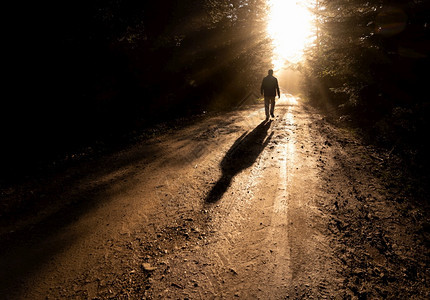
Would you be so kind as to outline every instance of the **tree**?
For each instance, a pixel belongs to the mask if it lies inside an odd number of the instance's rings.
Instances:
[[[428,125],[422,116],[424,112],[428,113],[428,99],[424,80],[429,64],[429,20],[430,12],[428,2],[424,1],[343,0],[329,1],[320,0],[315,11],[319,28],[317,46],[309,52],[309,58],[306,70],[310,95],[319,105],[335,107],[340,105],[343,109],[342,113],[349,113],[362,128],[366,129],[370,137],[389,147],[394,146],[407,157],[417,157],[409,154],[422,151],[422,140],[424,136],[424,128]]]
[[[15,162],[20,161],[24,167],[30,161],[41,160],[78,149],[100,139],[111,139],[161,120],[200,112],[209,108],[225,108],[233,106],[255,85],[266,67],[261,62],[261,52],[266,51],[264,0],[176,0],[154,1],[122,0],[93,1],[63,1],[52,3],[34,4],[28,15],[19,15],[24,30],[16,35],[18,51],[13,51],[17,57],[13,61],[19,61],[19,87],[14,90],[26,90],[23,94],[16,93],[8,113],[10,120],[6,122],[10,132],[4,142],[9,153],[7,165],[19,172]]]

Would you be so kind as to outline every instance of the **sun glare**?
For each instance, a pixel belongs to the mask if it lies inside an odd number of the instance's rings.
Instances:
[[[313,31],[312,27],[313,19],[311,12],[307,8],[310,4],[310,0],[299,1],[293,0],[268,0],[270,8],[268,25],[267,30],[269,35],[273,40],[273,55],[272,62],[275,69],[280,70],[289,62],[294,63],[301,61],[305,47],[312,42]]]

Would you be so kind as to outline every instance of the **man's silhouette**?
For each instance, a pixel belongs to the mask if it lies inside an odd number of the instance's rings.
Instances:
[[[268,72],[268,76],[264,77],[261,87],[261,94],[264,95],[265,112],[266,116],[266,120],[268,120],[270,116],[272,116],[274,119],[274,114],[275,98],[277,94],[279,99],[280,97],[280,92],[278,84],[278,80],[273,75],[273,71],[271,68]],[[269,105],[270,107],[270,115],[269,117]]]

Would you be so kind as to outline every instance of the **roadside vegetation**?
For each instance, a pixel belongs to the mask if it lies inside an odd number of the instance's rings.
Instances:
[[[318,1],[315,9],[317,32],[315,47],[309,51],[307,64],[302,67],[306,77],[305,84],[309,99],[316,105],[328,112],[335,115],[338,120],[358,130],[371,142],[389,149],[392,154],[399,155],[413,171],[425,176],[429,163],[426,144],[429,126],[428,117],[429,112],[428,73],[430,65],[430,24],[430,4],[425,1],[364,1],[360,0],[346,1],[323,1]]]

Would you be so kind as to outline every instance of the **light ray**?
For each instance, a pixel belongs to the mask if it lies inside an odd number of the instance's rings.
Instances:
[[[305,47],[311,43],[313,39],[313,14],[308,10],[307,6],[310,5],[310,0],[301,1],[291,0],[268,0],[270,8],[269,16],[269,20],[267,28],[268,34],[273,41],[273,56],[272,61],[275,70],[280,70],[288,63],[297,63],[302,60],[303,54]]]

